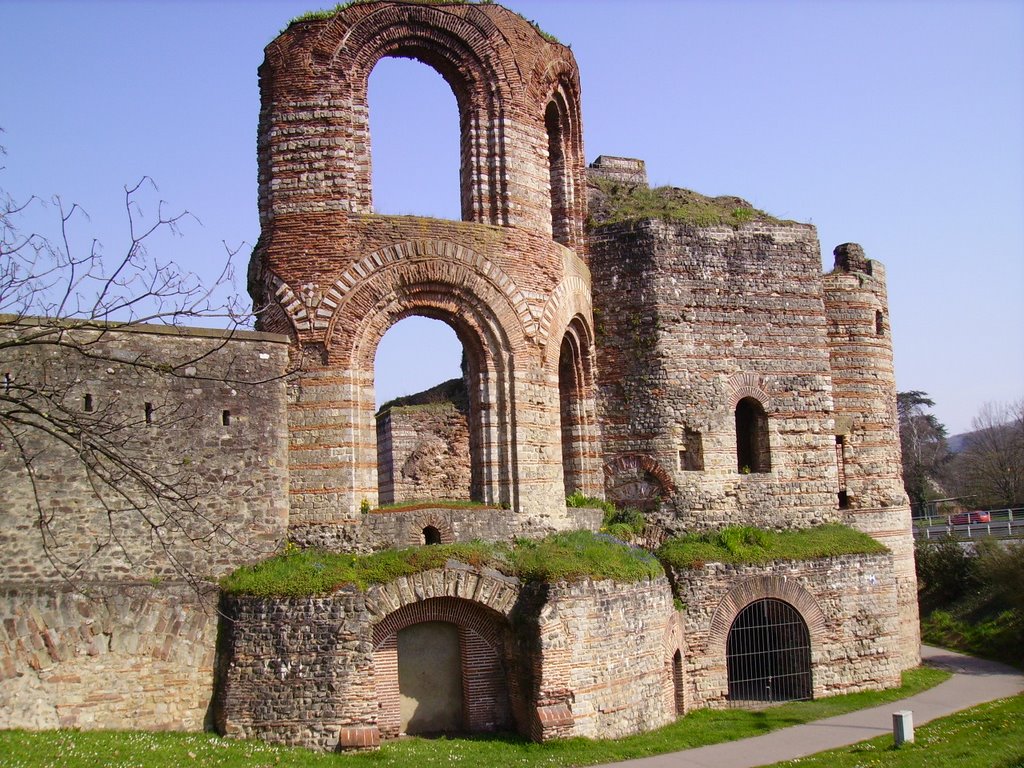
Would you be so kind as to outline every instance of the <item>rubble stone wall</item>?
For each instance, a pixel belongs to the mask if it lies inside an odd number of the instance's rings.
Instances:
[[[698,227],[649,220],[601,227],[593,235],[591,260],[595,275],[594,295],[600,377],[600,415],[609,491],[624,486],[635,495],[652,494],[660,500],[653,515],[669,531],[704,529],[734,524],[773,527],[799,527],[838,519],[830,361],[825,327],[817,237],[812,226],[790,223],[748,223],[736,229],[725,226]],[[736,408],[743,398],[755,399],[766,416],[770,471],[738,466]],[[694,469],[686,457],[699,451],[701,455]]]
[[[78,451],[39,428],[23,427],[0,452],[0,485],[5,488],[0,523],[0,720],[10,727],[203,729],[213,689],[213,663],[217,632],[216,601],[209,579],[276,552],[286,536],[288,479],[285,410],[286,339],[265,334],[139,327],[129,330],[71,331],[75,344],[14,346],[6,352],[5,369],[13,392],[30,387],[48,396],[24,394],[26,404],[49,408],[55,416],[128,460],[132,473],[115,466],[106,483],[87,471]],[[11,337],[40,330],[32,325],[6,328]],[[146,494],[133,471],[162,492]]]
[[[903,663],[897,584],[890,555],[850,555],[809,561],[780,561],[764,566],[736,566],[713,563],[697,569],[673,570],[672,577],[678,596],[686,606],[682,614],[687,647],[685,662],[688,707],[724,707],[728,702],[726,647],[728,632],[739,611],[756,600],[768,598],[782,600],[797,609],[808,626],[811,644],[813,697],[898,686]]]
[[[0,588],[0,721],[7,728],[48,729],[64,728],[103,729],[202,730],[206,724],[213,691],[214,655],[217,635],[216,590],[200,597],[191,585],[179,583],[145,584],[118,583],[93,584],[86,596],[66,584],[26,585]]]
[[[405,407],[393,407],[377,416],[377,437],[378,471],[381,504],[396,503],[425,499],[452,500],[470,500],[472,475],[468,414],[451,402]]]

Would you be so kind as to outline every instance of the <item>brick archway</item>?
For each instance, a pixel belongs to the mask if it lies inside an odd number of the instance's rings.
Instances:
[[[465,251],[442,243],[421,244],[417,258],[389,261],[364,276],[346,295],[333,314],[327,348],[332,363],[356,373],[350,400],[355,439],[351,441],[356,497],[377,499],[374,363],[377,346],[388,329],[406,317],[418,315],[440,320],[452,327],[463,346],[466,358],[470,400],[469,404],[470,498],[487,503],[515,505],[515,497],[511,479],[516,473],[515,456],[507,452],[516,399],[511,356],[529,345],[520,317],[508,296],[516,294],[515,284],[506,277],[499,288],[493,274],[484,273],[470,256],[464,260],[443,259],[439,253]]]
[[[559,447],[558,380],[546,367],[541,317],[558,286],[556,326],[578,315],[590,322],[589,272],[582,258],[585,184],[578,72],[571,50],[541,34],[528,20],[498,5],[380,2],[351,4],[323,17],[294,22],[268,46],[260,72],[261,108],[258,140],[261,235],[250,264],[249,286],[257,307],[276,304],[266,321],[291,333],[306,365],[297,376],[289,409],[290,525],[361,524],[360,507],[378,502],[373,359],[378,341],[389,326],[412,314],[448,322],[463,343],[470,371],[471,499],[507,507],[517,532],[527,532],[539,518],[549,530],[569,528]],[[373,213],[367,81],[378,60],[388,56],[414,58],[435,69],[452,87],[460,112],[462,222],[412,216],[384,216]],[[564,325],[554,345],[555,368]]]
[[[372,212],[367,101],[368,78],[377,61],[386,56],[414,58],[435,69],[449,84],[459,104],[463,166],[462,183],[462,220],[551,231],[550,202],[534,192],[546,178],[544,112],[554,93],[562,100],[567,174],[578,201],[584,188],[578,73],[571,51],[544,38],[526,19],[495,4],[405,4],[381,2],[353,4],[327,19],[293,23],[270,47],[260,74],[263,103],[294,103],[296,112],[308,112],[310,102],[336,105],[308,116],[322,127],[317,136],[343,141],[344,161],[352,173],[324,175],[333,197],[353,212]],[[265,214],[285,203],[308,197],[300,189],[273,185],[260,168]],[[582,203],[574,202],[569,213],[574,243],[582,232]],[[297,70],[305,75],[300,80],[288,76]],[[286,135],[294,138],[294,122]]]
[[[749,604],[761,599],[776,599],[792,605],[800,614],[807,625],[813,656],[823,642],[826,626],[826,618],[820,606],[812,595],[795,581],[782,576],[767,575],[750,578],[733,587],[719,602],[712,617],[709,635],[709,650],[717,659],[720,655],[724,664],[726,640],[731,627],[738,614]]]
[[[458,635],[458,652],[460,657],[462,702],[462,728],[469,732],[485,732],[506,729],[512,725],[509,685],[505,663],[505,637],[508,626],[506,616],[478,602],[458,597],[444,596],[406,603],[374,625],[374,677],[379,710],[377,726],[384,737],[397,736],[402,728],[401,699],[403,695],[399,672],[399,635],[403,630],[417,625],[428,626],[433,623],[455,627]]]

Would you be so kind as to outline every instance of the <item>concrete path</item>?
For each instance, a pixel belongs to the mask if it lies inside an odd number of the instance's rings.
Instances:
[[[932,665],[948,669],[954,673],[949,680],[931,689],[905,699],[807,724],[783,729],[761,736],[652,757],[616,763],[616,768],[754,768],[851,744],[892,732],[892,712],[911,709],[915,728],[931,720],[982,703],[1024,692],[1024,675],[1011,667],[928,646],[922,646],[922,659]]]

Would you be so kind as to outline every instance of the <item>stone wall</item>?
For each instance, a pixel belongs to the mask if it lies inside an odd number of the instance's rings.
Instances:
[[[645,499],[658,498],[654,515],[665,528],[676,531],[745,524],[773,527],[798,527],[838,519],[829,350],[823,308],[818,242],[813,226],[757,221],[739,226],[695,226],[648,220],[637,223],[600,226],[592,236],[591,261],[595,274],[594,297],[600,379],[600,412],[608,491],[644,506]],[[767,417],[764,438],[771,460],[764,469],[738,465],[737,404],[742,400],[754,401]]]
[[[767,598],[782,600],[798,610],[809,629],[814,697],[865,690],[874,690],[898,685],[904,665],[901,648],[901,619],[897,602],[897,585],[890,555],[854,555],[798,562],[778,561],[765,566],[736,566],[713,563],[697,569],[676,570],[671,575],[677,594],[686,607],[682,614],[686,644],[686,682],[687,708],[725,706],[728,702],[726,647],[728,632],[739,611],[754,601]]]
[[[212,693],[217,624],[213,578],[278,550],[286,533],[288,480],[285,408],[286,339],[265,334],[138,327],[130,330],[74,331],[65,346],[37,345],[8,348],[4,363],[12,388],[33,388],[25,403],[48,407],[70,436],[79,428],[103,450],[124,456],[132,470],[104,475],[87,471],[78,451],[43,430],[26,426],[7,433],[0,454],[0,484],[5,488],[0,523],[0,720],[10,727],[203,729]],[[40,325],[6,329],[9,334],[39,332]],[[158,490],[147,495],[143,482]]]
[[[5,728],[51,729],[60,728],[103,729],[203,730],[213,692],[214,655],[217,633],[216,591],[199,596],[191,585],[166,583],[158,585],[121,583],[92,584],[87,596],[64,584],[26,585],[0,588],[0,720]]]
[[[41,394],[25,397],[67,425],[64,434],[75,435],[79,428],[101,453],[124,457],[124,464],[88,466],[74,446],[38,427],[24,426],[0,454],[0,482],[6,491],[0,514],[0,547],[5,552],[0,582],[36,583],[71,577],[81,581],[219,576],[242,563],[273,553],[284,539],[288,517],[288,479],[284,377],[288,351],[285,339],[264,334],[142,327],[130,331],[78,332],[78,346],[36,344],[7,350],[4,363],[13,387],[24,386]],[[29,327],[7,333],[30,333]]]
[[[400,733],[397,635],[404,627],[439,621],[459,627],[462,658],[465,728],[474,732],[510,727],[539,740],[565,736],[610,737],[639,732],[665,724],[675,717],[670,661],[682,643],[666,578],[631,584],[587,580],[522,590],[516,580],[451,562],[447,568],[406,577],[362,592],[348,588],[326,597],[268,599],[239,597],[226,600],[225,668],[216,719],[223,733],[321,749],[370,746]]]
[[[671,591],[665,577],[631,584],[589,580],[549,585],[537,621],[538,647],[533,666],[537,673],[537,721],[532,735],[540,740],[581,736],[592,738],[616,738],[657,728],[674,720],[677,714],[671,697],[671,658],[683,646],[676,626]]]
[[[390,408],[377,415],[378,478],[380,490],[379,503],[386,504],[428,499],[447,500],[470,500],[472,476],[468,413],[451,402]]]

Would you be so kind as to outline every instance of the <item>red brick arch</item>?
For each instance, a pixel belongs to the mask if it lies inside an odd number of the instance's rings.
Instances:
[[[528,195],[532,182],[509,184],[509,179],[522,171],[540,178],[544,104],[536,105],[536,95],[550,93],[554,77],[572,108],[565,110],[572,174],[578,195],[584,194],[578,75],[571,52],[562,45],[546,41],[526,19],[497,5],[458,4],[446,5],[378,2],[353,4],[327,19],[293,23],[268,49],[260,80],[264,103],[294,104],[297,111],[306,111],[310,104],[331,104],[309,115],[318,125],[318,140],[339,145],[335,153],[354,173],[336,175],[328,171],[344,210],[369,213],[372,209],[367,112],[368,77],[379,59],[388,56],[414,58],[435,69],[450,84],[459,106],[463,165],[462,184],[463,220],[543,229],[547,213],[544,200]],[[291,192],[265,185],[267,202],[291,196]],[[581,207],[573,212],[574,230],[581,230]]]
[[[759,402],[767,414],[772,408],[772,397],[764,390],[761,379],[757,374],[749,373],[739,373],[731,376],[728,382],[730,393],[730,408],[735,409],[739,402],[745,398],[749,397]]]
[[[649,474],[659,482],[666,495],[674,493],[676,489],[675,485],[667,471],[662,467],[658,461],[649,455],[637,453],[630,453],[621,455],[605,463],[604,468],[605,477],[613,477],[618,474],[639,469]]]
[[[711,620],[709,636],[709,651],[724,660],[728,633],[739,612],[753,602],[763,599],[774,598],[792,605],[801,615],[808,627],[812,648],[812,653],[816,653],[823,641],[827,623],[825,615],[815,598],[795,580],[783,576],[768,575],[752,577],[736,585],[719,601]]]

